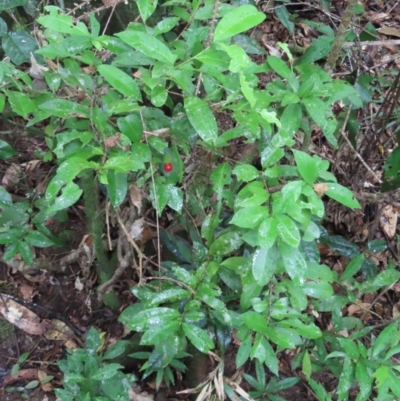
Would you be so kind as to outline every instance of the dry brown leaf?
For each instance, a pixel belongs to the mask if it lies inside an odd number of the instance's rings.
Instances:
[[[106,138],[104,142],[106,149],[112,148],[115,147],[120,144],[120,134],[118,133],[116,134]]]
[[[318,183],[313,185],[314,189],[318,196],[321,197],[325,194],[325,192],[329,190],[329,188],[327,184],[323,183]]]
[[[6,188],[8,188],[15,184],[19,181],[22,171],[21,166],[15,164],[11,164],[6,171],[3,177],[2,181],[2,185]]]
[[[129,186],[129,196],[132,204],[137,208],[139,216],[141,213],[142,203],[143,197],[140,188],[133,184]]]
[[[50,340],[63,341],[74,339],[74,334],[72,330],[63,322],[57,319],[52,319],[51,324],[51,326],[47,332],[45,333],[45,337]]]
[[[27,333],[34,335],[40,335],[46,333],[49,328],[49,324],[45,321],[41,321],[40,317],[34,313],[24,306],[11,299],[5,298],[3,296],[3,300],[0,303],[0,312],[8,321]]]
[[[387,27],[385,26],[379,29],[378,30],[379,33],[389,36],[393,36],[400,37],[400,30],[396,28],[392,27]]]
[[[48,392],[54,391],[53,390],[53,386],[50,381],[49,381],[45,383],[41,383],[41,387],[43,391]],[[47,377],[48,376],[50,376],[44,371],[39,369],[38,373],[38,377],[39,381],[41,381]]]
[[[394,237],[396,233],[397,224],[398,216],[397,212],[394,209],[392,205],[388,205],[383,209],[382,214],[380,217],[380,224],[382,229],[390,239]]]

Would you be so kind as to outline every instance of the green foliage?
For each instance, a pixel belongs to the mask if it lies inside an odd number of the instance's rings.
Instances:
[[[289,61],[270,55],[259,65],[249,55],[259,51],[245,32],[263,22],[265,15],[249,4],[236,7],[223,3],[214,16],[213,2],[164,2],[165,19],[153,25],[150,21],[158,2],[137,1],[142,22],[135,22],[114,36],[100,35],[100,25],[91,14],[90,28],[50,5],[38,19],[47,44],[38,50],[29,49],[47,89],[35,90],[31,77],[4,60],[0,65],[0,106],[12,116],[27,118],[27,128],[41,122],[48,150],[42,158],[57,165],[41,200],[13,203],[5,188],[0,190],[1,219],[0,244],[5,244],[7,259],[19,252],[27,263],[33,263],[32,246],[51,246],[55,240],[44,224],[78,202],[85,190],[81,178],[94,176],[115,209],[125,203],[130,183],[148,189],[150,201],[160,216],[167,207],[176,212],[175,218],[187,231],[183,234],[161,233],[162,241],[175,258],[163,262],[162,278],[155,272],[148,284],[131,289],[138,301],[124,310],[118,319],[131,330],[140,333],[140,349],[131,356],[143,360],[144,377],[155,373],[157,385],[174,383],[174,371],[186,371],[181,359],[188,356],[188,343],[204,354],[214,349],[223,354],[231,342],[233,329],[240,344],[236,359],[238,367],[254,359],[257,378],[245,375],[257,398],[279,400],[276,391],[294,385],[298,379],[279,380],[278,352],[296,348],[300,350],[292,367],[302,369],[319,400],[332,399],[323,387],[312,379],[312,374],[328,368],[338,379],[337,399],[345,400],[352,384],[360,386],[359,400],[366,400],[374,385],[382,401],[388,393],[398,396],[396,365],[390,359],[399,345],[394,323],[380,333],[368,350],[361,339],[373,330],[363,330],[361,318],[342,316],[342,308],[355,303],[357,296],[384,288],[400,279],[393,265],[377,275],[358,246],[336,236],[329,236],[322,227],[325,211],[323,194],[349,208],[361,208],[350,190],[338,184],[327,161],[307,153],[311,131],[318,126],[327,142],[336,148],[339,119],[332,111],[332,104],[339,101],[356,109],[364,105],[366,93],[342,80],[332,78],[313,61],[322,59],[329,51],[334,34],[322,26],[324,35],[296,61],[286,45],[280,44]],[[56,390],[60,400],[127,399],[127,389],[134,379],[120,372],[121,365],[106,362],[124,351],[122,342],[104,354],[98,352],[101,343],[97,331],[90,329],[85,348],[69,352],[67,359],[58,364],[64,373],[64,389]],[[320,261],[317,241],[327,243],[331,249],[351,259],[341,277]],[[238,139],[255,149],[250,161],[225,157],[230,141]],[[220,133],[217,112],[221,109],[232,117],[235,127]],[[333,331],[323,332],[314,317],[322,313],[332,314]],[[5,159],[16,155],[10,144],[0,142],[0,158]],[[285,6],[276,15],[289,30],[294,29]],[[270,71],[276,77],[262,89],[258,84],[260,74]],[[57,68],[40,69],[40,57],[57,61]],[[199,157],[187,166],[188,155],[198,153]],[[356,278],[362,272],[366,280],[360,283]],[[273,374],[267,384],[265,369]],[[347,339],[341,335],[344,331],[352,332]],[[163,168],[166,163],[173,167],[169,172]],[[214,31],[209,20],[216,18]],[[25,47],[17,54],[27,55]],[[295,141],[302,142],[300,151]],[[334,288],[341,287],[340,296]]]
[[[117,399],[123,401],[129,401],[128,389],[132,386],[136,379],[134,375],[124,374],[120,369],[124,367],[117,363],[108,362],[124,353],[126,342],[120,341],[111,346],[107,351],[101,353],[102,342],[98,332],[92,327],[87,334],[85,348],[80,348],[73,350],[68,350],[67,359],[58,362],[59,367],[64,374],[63,389],[56,389],[56,394],[60,401],[67,401],[96,400],[109,401]]]

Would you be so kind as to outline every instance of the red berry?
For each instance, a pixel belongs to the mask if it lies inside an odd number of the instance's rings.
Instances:
[[[171,163],[167,163],[165,164],[164,165],[164,171],[167,172],[167,173],[172,171],[173,169],[173,167]]]

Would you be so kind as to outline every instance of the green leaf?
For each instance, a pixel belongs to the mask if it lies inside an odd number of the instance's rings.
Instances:
[[[245,165],[236,165],[232,172],[237,176],[238,180],[244,181],[246,182],[251,181],[259,177],[259,172],[254,166],[247,164],[243,164]]]
[[[318,177],[319,173],[319,169],[320,161],[316,156],[313,157],[304,152],[292,149],[294,155],[297,167],[301,176],[309,185],[313,185]]]
[[[237,352],[236,357],[236,366],[238,370],[249,358],[252,344],[252,335],[248,334],[244,340],[241,343]]]
[[[183,323],[182,326],[184,332],[187,337],[196,348],[201,352],[206,353],[214,348],[214,343],[206,332],[200,328],[196,326],[187,323]]]
[[[164,105],[168,97],[168,94],[165,88],[157,85],[152,89],[151,94],[151,103],[156,107],[160,107]]]
[[[81,196],[83,191],[78,185],[73,182],[69,182],[62,190],[61,195],[56,198],[51,206],[46,210],[49,214],[57,211],[66,209],[74,204],[78,201]]]
[[[122,94],[126,96],[131,96],[133,100],[141,100],[141,96],[139,88],[135,80],[129,75],[118,68],[111,65],[102,64],[97,67],[99,73],[111,86],[117,90]]]
[[[328,283],[324,281],[312,282],[314,281],[309,281],[303,284],[303,290],[305,294],[311,297],[318,299],[326,299],[333,295],[333,290],[332,286]]]
[[[342,274],[340,278],[340,282],[347,281],[351,280],[349,279],[354,279],[354,277],[362,267],[364,260],[364,253],[362,253],[350,261],[346,267],[344,273]]]
[[[156,36],[160,34],[168,32],[174,28],[177,24],[180,18],[176,17],[167,17],[169,18],[165,18],[158,22],[154,29],[154,36]],[[143,0],[147,2],[149,1],[147,0]]]
[[[286,215],[282,214],[278,214],[274,217],[277,222],[277,230],[279,235],[282,239],[284,241],[291,246],[295,248],[299,247],[300,239],[300,234],[296,224],[291,218]]]
[[[275,14],[278,18],[284,27],[291,33],[294,31],[294,23],[290,21],[290,15],[286,7],[284,6],[278,5],[280,6],[275,7]]]
[[[263,247],[257,250],[256,250],[253,257],[252,270],[253,275],[257,283],[262,286],[266,285],[269,281],[275,272],[277,267],[273,260],[269,255],[271,248]]]
[[[255,331],[256,333],[265,334],[267,333],[268,326],[266,316],[264,316],[256,312],[252,311],[248,311],[248,312],[242,314],[241,317],[246,326],[251,330]]]
[[[344,359],[342,372],[339,378],[339,382],[337,390],[338,397],[338,401],[342,401],[347,400],[350,388],[352,387],[354,378],[354,365],[349,357],[345,357]]]
[[[359,386],[359,391],[357,395],[356,401],[366,401],[369,399],[372,389],[372,383],[373,379],[369,373],[362,360],[358,360],[356,364],[355,373],[355,377],[358,382]]]
[[[155,324],[150,326],[146,331],[141,338],[140,345],[154,345],[159,343],[166,338],[175,334],[180,326],[180,322],[177,320],[170,320],[172,321],[167,321],[162,324]]]
[[[38,106],[39,109],[45,111],[50,115],[55,116],[66,119],[69,119],[77,116],[75,114],[82,115],[78,117],[90,117],[90,112],[88,107],[81,104],[64,99],[52,99],[43,103]]]
[[[254,206],[252,207],[248,207],[240,209],[235,213],[230,223],[242,228],[257,228],[261,221],[265,219],[268,215],[268,208],[265,206]]]
[[[302,362],[302,373],[308,378],[311,376],[312,372],[312,366],[310,358],[310,356],[307,350],[304,353],[303,359]]]
[[[31,265],[33,264],[33,261],[34,257],[33,252],[29,244],[25,242],[21,241],[19,241],[18,244],[18,250],[23,259],[26,264]]]
[[[2,140],[0,140],[0,160],[4,160],[6,159],[14,156],[17,155],[17,154],[13,148],[6,142]]]
[[[127,192],[128,186],[127,177],[127,173],[119,173],[114,170],[109,170],[107,173],[107,178],[108,182],[107,191],[110,198],[111,203],[114,208],[118,207],[125,199]]]
[[[153,295],[148,305],[152,307],[157,305],[161,303],[170,302],[174,302],[189,298],[190,297],[190,293],[186,290],[179,288],[169,288],[171,289],[164,290]]]
[[[142,19],[144,23],[154,12],[157,6],[158,2],[158,0],[151,0],[153,1],[145,0],[137,0],[137,2],[136,3],[139,9],[140,15]]]
[[[242,245],[243,241],[239,233],[232,231],[230,231],[219,236],[211,245],[209,251],[210,255],[223,256],[227,255],[237,250]]]
[[[180,213],[181,213],[183,206],[183,194],[182,189],[174,186],[170,186],[169,191],[169,196],[168,201],[167,203],[170,208]]]
[[[327,183],[329,190],[325,192],[325,194],[340,203],[350,208],[356,208],[360,209],[361,207],[358,201],[354,196],[353,192],[347,188],[340,185],[336,183]]]
[[[216,142],[218,135],[218,129],[216,121],[214,116],[212,112],[205,101],[197,97],[185,97],[184,102],[184,107],[188,118],[191,124],[203,141],[210,144],[214,144]]]
[[[373,346],[372,351],[372,358],[376,357],[384,350],[389,347],[397,344],[400,339],[398,328],[398,322],[391,324],[383,329],[376,340]]]
[[[277,356],[277,354],[272,347],[268,341],[264,336],[262,339],[262,344],[264,348],[265,356],[266,356],[265,361],[264,361],[266,365],[270,370],[273,373],[278,377],[279,375],[279,362]]]
[[[67,15],[58,13],[58,8],[54,6],[48,6],[44,8],[49,11],[49,15],[41,16],[36,21],[43,26],[52,30],[56,32],[64,33],[74,35],[91,36],[85,24],[79,21],[74,27],[72,16]]]
[[[118,118],[117,121],[117,125],[122,134],[128,137],[134,144],[140,141],[143,135],[143,127],[141,119],[138,114],[128,114],[127,116]]]
[[[272,248],[275,242],[278,235],[278,221],[274,217],[270,217],[263,220],[259,227],[258,232],[258,242],[261,247]]]
[[[93,327],[91,327],[87,333],[85,343],[87,351],[93,354],[97,352],[101,345],[101,341],[100,336],[97,330]]]
[[[286,271],[292,279],[298,278],[301,282],[304,281],[307,269],[307,264],[302,253],[298,249],[291,246],[284,242],[279,242],[279,249]]]
[[[268,64],[269,64],[274,71],[281,76],[286,79],[292,74],[292,71],[282,59],[278,57],[274,56],[268,56],[267,59]]]
[[[152,36],[146,33],[138,31],[128,30],[115,35],[120,38],[126,43],[131,46],[135,49],[143,53],[149,57],[160,61],[170,65],[174,64],[177,58],[164,43]]]
[[[35,39],[25,31],[12,31],[2,37],[2,47],[4,51],[10,59],[14,64],[19,65],[25,62],[30,62],[30,55],[38,49],[38,45]]]
[[[32,101],[30,96],[26,94],[21,92],[7,91],[8,99],[10,103],[12,110],[20,116],[26,119],[29,114],[37,110],[37,107],[34,101]]]
[[[221,20],[217,25],[214,34],[214,42],[222,41],[235,35],[248,30],[261,23],[266,18],[265,14],[258,11],[257,8],[251,5],[243,5],[227,13]]]
[[[129,344],[128,341],[122,340],[118,340],[118,341],[111,345],[104,354],[102,358],[104,360],[112,359],[116,358],[124,353],[126,348]]]
[[[5,11],[3,10],[13,9],[20,6],[25,6],[28,0],[10,0],[6,1],[2,0],[0,4],[0,12]]]
[[[45,236],[45,235],[38,231],[30,231],[24,238],[25,241],[29,244],[36,247],[43,248],[49,247],[55,244],[54,243],[54,242]]]
[[[119,369],[122,369],[123,367],[122,365],[115,363],[109,363],[111,364],[106,364],[100,367],[91,377],[91,379],[100,381],[107,380],[111,379],[113,377],[118,373]]]

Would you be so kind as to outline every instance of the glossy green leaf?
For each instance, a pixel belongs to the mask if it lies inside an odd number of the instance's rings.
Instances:
[[[161,325],[166,322],[170,321],[175,320],[180,317],[180,313],[174,309],[162,307],[152,308],[146,309],[138,313],[136,312],[132,314],[133,309],[126,308],[120,316],[119,320],[129,328],[133,330],[141,332],[145,330],[152,325],[156,324]]]
[[[354,378],[354,365],[349,357],[345,357],[344,359],[342,372],[339,378],[339,381],[337,389],[338,400],[343,401],[348,399],[349,391],[353,384]]]
[[[129,75],[123,71],[116,67],[111,65],[102,64],[97,67],[99,73],[109,84],[123,95],[132,97],[133,100],[141,100],[141,96],[139,88],[135,80]]]
[[[278,221],[274,217],[270,217],[263,220],[260,225],[258,231],[258,241],[260,246],[268,249],[272,247],[274,244],[278,235]]]
[[[243,241],[239,233],[237,232],[231,231],[221,235],[211,244],[210,249],[210,255],[224,256],[229,254],[237,250],[242,245]]]
[[[355,373],[355,377],[359,385],[359,391],[357,395],[356,401],[365,401],[369,400],[370,395],[372,391],[372,384],[373,378],[369,373],[362,360],[358,360],[356,364]]]
[[[218,135],[218,129],[216,121],[214,116],[207,103],[203,100],[199,98],[195,97],[186,97],[184,100],[184,107],[188,118],[191,124],[203,141],[211,144],[216,142]]]
[[[19,241],[18,244],[18,250],[23,259],[26,264],[31,265],[33,264],[34,255],[31,247],[28,243],[21,241]]]
[[[316,282],[313,281],[309,281],[303,284],[303,290],[305,294],[311,297],[318,299],[326,299],[333,295],[333,290],[332,286],[328,283],[324,281],[320,281]]]
[[[202,329],[197,326],[191,325],[183,322],[182,327],[185,334],[192,344],[201,352],[206,353],[214,348],[214,343],[206,332]]]
[[[2,48],[6,54],[14,64],[19,65],[25,62],[30,62],[31,53],[33,53],[38,49],[38,45],[35,39],[27,32],[18,30],[19,31],[11,31],[3,36],[2,41]]]
[[[158,22],[154,29],[154,36],[164,33],[168,32],[174,28],[177,24],[180,18],[176,17],[167,17],[169,18],[165,18]],[[143,0],[147,2],[149,1],[147,0]]]
[[[264,316],[256,312],[250,311],[248,311],[241,315],[242,320],[249,329],[261,334],[266,334],[268,326],[266,316]]]
[[[214,42],[222,41],[235,35],[243,32],[248,30],[261,23],[266,18],[265,14],[258,11],[257,8],[251,5],[244,5],[234,9],[225,15],[217,25],[215,29],[214,36]]]
[[[12,110],[17,114],[22,117],[26,119],[29,114],[37,110],[37,106],[34,102],[29,95],[21,92],[7,91],[8,99],[10,103]]]
[[[128,114],[127,116],[118,118],[117,123],[119,130],[133,142],[131,143],[136,143],[140,141],[143,135],[143,127],[140,115],[136,114]]]
[[[152,297],[148,305],[152,307],[157,305],[161,303],[170,302],[174,302],[179,301],[183,299],[189,298],[190,294],[188,291],[180,288],[169,288],[171,289],[164,290],[155,294]]]
[[[296,150],[291,150],[294,154],[295,159],[297,167],[301,176],[309,185],[313,185],[318,177],[319,173],[319,166],[320,162],[316,156],[313,157],[304,152]]]
[[[242,228],[257,228],[261,221],[265,219],[269,214],[267,206],[254,206],[252,207],[248,207],[240,209],[234,214],[232,219],[230,223]]]
[[[82,117],[90,117],[90,112],[88,107],[81,104],[64,99],[51,99],[37,106],[39,109],[45,111],[51,115],[56,116],[62,118],[68,119],[72,117],[76,117],[76,115],[82,115]]]
[[[377,357],[382,351],[391,346],[395,345],[399,342],[400,338],[399,331],[399,326],[398,322],[391,324],[383,329],[376,340],[373,346],[372,351],[372,357]]]
[[[108,182],[107,191],[110,198],[111,203],[114,208],[118,207],[125,199],[127,192],[128,188],[127,173],[119,173],[114,170],[109,170],[107,173],[107,178]]]
[[[282,239],[284,241],[291,246],[297,248],[300,242],[300,234],[296,224],[291,218],[286,215],[282,214],[278,214],[274,217],[277,222],[277,228],[278,234]]]
[[[287,65],[281,58],[274,56],[267,56],[267,61],[270,66],[275,72],[281,76],[286,79],[292,74],[291,70]]]
[[[291,33],[294,31],[294,24],[290,19],[290,15],[286,7],[282,5],[279,5],[279,6],[275,8],[275,14],[284,27]]]
[[[244,340],[242,341],[236,354],[236,366],[238,369],[249,359],[251,347],[252,345],[252,335],[248,334]]]
[[[78,185],[73,182],[68,182],[62,189],[61,195],[57,197],[47,211],[48,213],[52,213],[58,211],[66,209],[74,204],[78,201],[81,196],[83,191]]]
[[[175,62],[177,57],[170,50],[165,44],[158,39],[148,34],[143,32],[130,30],[127,30],[120,33],[116,34],[116,36],[135,49],[143,53],[147,56],[165,63],[171,66]]]
[[[329,189],[324,193],[338,202],[350,208],[355,208],[360,209],[361,207],[358,201],[354,196],[353,192],[351,190],[336,183],[326,183]]]
[[[146,332],[142,335],[140,343],[142,345],[154,345],[159,343],[166,338],[175,334],[180,326],[180,322],[177,320],[169,320],[171,321],[166,321],[161,324],[155,324],[150,326]]]
[[[244,165],[237,164],[239,165],[236,165],[232,172],[237,176],[238,180],[244,181],[246,182],[251,181],[259,177],[259,172],[254,166],[247,164],[242,164]]]
[[[54,242],[48,238],[42,233],[38,231],[30,231],[24,238],[25,241],[29,244],[36,247],[43,248],[49,247],[55,244],[54,243]]]
[[[156,107],[160,107],[164,105],[167,99],[168,95],[168,94],[165,88],[161,86],[157,86],[152,89],[151,94],[151,103]]]
[[[104,354],[102,358],[104,360],[112,359],[116,358],[124,353],[126,348],[129,344],[128,341],[124,340],[119,340],[110,346]]]
[[[305,277],[307,269],[307,264],[301,252],[296,248],[291,246],[284,242],[279,242],[279,249],[286,271],[292,279],[298,278],[301,281],[303,281]]]
[[[255,251],[253,258],[252,265],[252,272],[255,279],[258,284],[259,285],[263,286],[267,284],[275,272],[277,267],[274,258],[269,257],[269,253],[274,252],[269,248],[263,247]]]
[[[4,160],[11,157],[15,156],[17,154],[13,148],[6,142],[2,140],[0,140],[0,160]]]
[[[123,368],[123,366],[119,364],[115,363],[108,363],[110,364],[105,364],[98,369],[91,377],[91,379],[98,380],[100,381],[107,380],[115,376],[118,372],[118,370]]]
[[[354,277],[362,267],[364,260],[364,253],[362,253],[350,261],[347,265],[343,274],[341,275],[340,280],[341,282],[346,281],[350,281],[348,280],[354,279]]]
[[[158,0],[151,0],[153,1],[145,0],[137,0],[137,2],[136,3],[139,9],[140,16],[142,17],[143,22],[145,22],[154,12],[157,6],[158,2]]]

